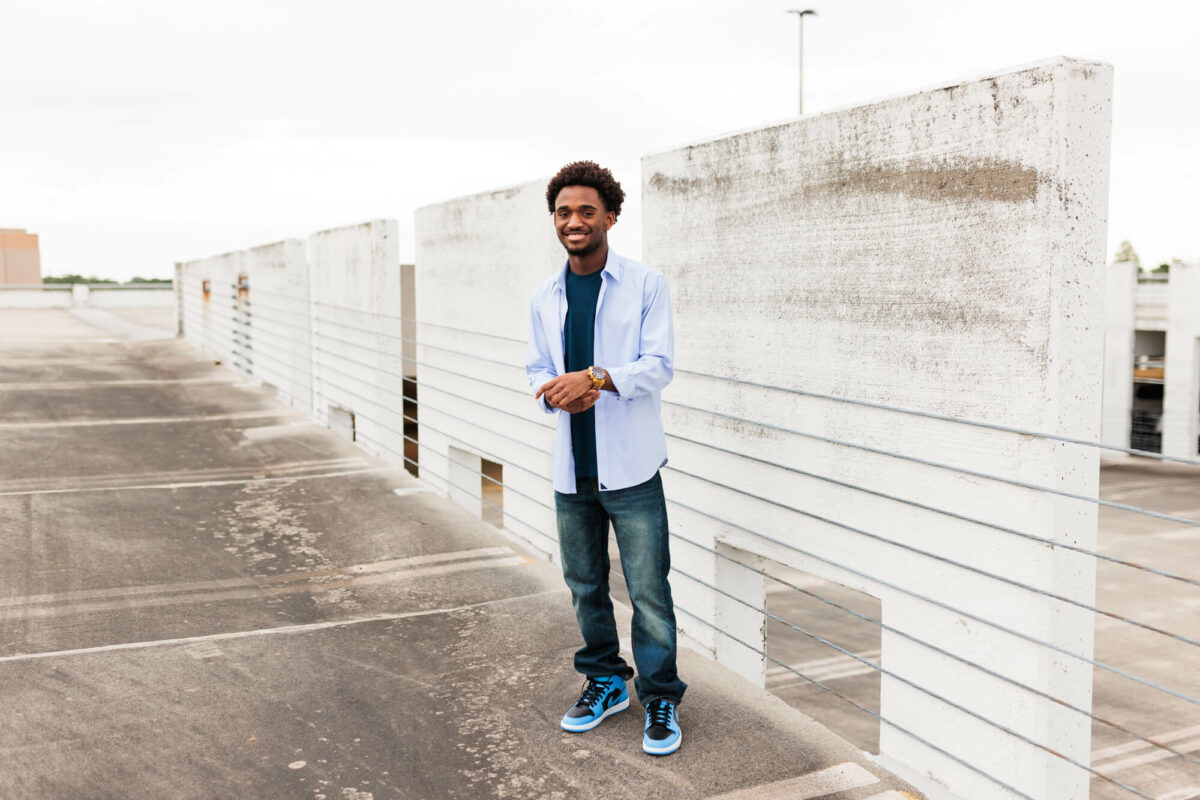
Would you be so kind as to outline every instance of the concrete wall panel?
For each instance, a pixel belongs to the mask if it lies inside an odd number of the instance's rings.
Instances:
[[[678,379],[664,396],[672,459],[668,472],[675,530],[707,549],[719,543],[774,559],[882,598],[885,621],[899,629],[1083,707],[1090,706],[1090,666],[962,615],[963,611],[1087,657],[1092,648],[1090,614],[1022,586],[1090,603],[1095,593],[1092,560],[912,505],[918,503],[1055,540],[1095,546],[1095,507],[1003,482],[1016,481],[1094,496],[1099,475],[1094,451],[887,409],[896,408],[1095,440],[1100,436],[1102,322],[1111,72],[1104,64],[1061,60],[986,79],[808,118],[644,158],[644,259],[668,274],[676,313]],[[938,702],[895,677],[882,680],[882,715],[1036,798],[1086,798],[1087,773],[951,706],[956,703],[1082,762],[1089,757],[1086,719],[891,634],[883,639],[885,667],[947,698]],[[881,731],[882,754],[972,798],[1007,797],[1009,792],[887,725]],[[694,582],[675,580],[677,602],[702,614],[712,592]],[[681,441],[680,436],[789,467],[791,471]],[[690,374],[688,370],[782,387],[771,390]],[[685,631],[711,640],[705,627],[680,618]]]
[[[241,270],[248,280],[249,292],[242,297],[243,311],[250,318],[249,337],[253,355],[250,374],[275,387],[279,397],[306,414],[312,412],[311,315],[309,292],[309,274],[306,245],[303,240],[293,239],[253,248],[242,252]]]
[[[327,423],[331,407],[354,412],[356,439],[369,450],[398,467],[404,463],[403,385],[406,348],[402,318],[402,282],[397,239],[397,223],[393,220],[376,220],[362,224],[319,232],[307,239],[312,320],[313,413]]]
[[[417,370],[419,375],[422,477],[479,511],[479,501],[463,500],[463,488],[451,489],[451,446],[503,464],[505,527],[553,557],[556,553],[550,457],[553,418],[535,409],[522,369],[529,322],[529,299],[536,284],[561,266],[565,257],[556,237],[544,198],[546,180],[538,180],[508,189],[471,196],[419,209],[416,215]],[[479,496],[478,478],[469,493]]]
[[[1168,319],[1166,332],[1165,391],[1163,399],[1163,454],[1176,457],[1195,458],[1198,454],[1198,440],[1200,436],[1200,264],[1176,264],[1170,272]]]

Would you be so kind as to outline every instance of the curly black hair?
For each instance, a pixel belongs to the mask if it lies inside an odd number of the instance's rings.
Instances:
[[[596,189],[604,204],[605,210],[613,212],[615,216],[619,216],[625,194],[620,185],[609,170],[591,161],[577,161],[566,165],[551,179],[547,187],[546,198],[550,212],[554,214],[556,197],[565,186],[586,186]]]

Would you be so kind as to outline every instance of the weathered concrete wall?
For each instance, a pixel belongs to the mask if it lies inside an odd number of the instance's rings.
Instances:
[[[91,307],[104,308],[160,308],[173,307],[176,303],[174,290],[169,286],[148,285],[144,287],[130,286],[109,287],[101,286],[90,286],[85,303]]]
[[[669,275],[676,314],[677,367],[845,398],[1095,440],[1100,436],[1104,258],[1112,70],[1102,64],[1064,60],[990,78],[804,119],[644,158],[644,259]],[[1091,614],[973,571],[970,567],[1085,602],[1094,597],[1094,566],[1090,559],[848,488],[858,486],[1085,547],[1096,544],[1095,507],[956,471],[962,468],[1094,496],[1099,471],[1095,452],[1017,435],[678,373],[664,412],[669,432],[840,481],[838,485],[670,439],[672,464],[709,481],[667,469],[668,496],[697,510],[672,509],[674,530],[708,549],[719,543],[768,557],[882,598],[885,623],[1082,707],[1090,706],[1090,666],[913,596],[918,593],[1087,657],[1093,652]],[[1036,798],[1086,798],[1087,773],[886,675],[882,687],[882,715]],[[1085,764],[1089,756],[1087,719],[885,631],[883,663],[889,670]],[[1009,796],[994,783],[885,724],[881,731],[882,754],[972,800]],[[679,605],[704,616],[715,613],[712,592],[687,580],[673,580]],[[676,561],[708,582],[722,577],[702,549],[676,546]],[[722,651],[707,628],[683,616],[683,628]],[[737,416],[803,431],[817,440],[737,420]],[[905,548],[916,548],[967,566],[955,566]],[[843,525],[893,540],[890,545]]]
[[[185,338],[207,354],[224,363],[232,363],[235,346],[234,327],[234,307],[237,301],[235,284],[241,269],[242,252],[233,252],[185,263],[177,264],[177,276],[181,277],[182,314]],[[206,284],[209,292],[203,292]]]
[[[308,413],[312,412],[311,316],[309,293],[309,271],[305,241],[291,239],[242,251],[240,266],[249,288],[242,298],[243,310],[250,320],[248,333],[253,355],[250,374],[275,387],[279,397],[294,407]]]
[[[1131,263],[1113,263],[1108,266],[1106,273],[1105,308],[1102,440],[1106,444],[1123,448],[1130,448],[1132,397],[1131,381],[1134,356],[1135,297],[1137,290],[1137,266]]]
[[[404,305],[395,220],[379,220],[317,233],[304,240],[293,239],[177,265],[177,292],[181,299],[184,336],[202,349],[247,374],[275,387],[280,398],[355,439],[384,459],[401,467],[404,463],[402,400],[405,356],[411,360],[411,344],[404,344],[401,317]],[[236,284],[244,275],[247,288],[239,295]],[[206,301],[201,287],[207,279],[211,291]]]
[[[0,286],[0,308],[67,308],[73,304],[71,286],[56,286],[52,288],[45,289],[41,287],[17,288]]]
[[[345,412],[353,413],[355,439],[382,458],[399,466],[404,463],[403,415],[402,408],[405,348],[402,318],[402,282],[395,220],[376,220],[358,225],[328,230],[311,235],[307,241],[312,320],[313,411],[317,418],[330,425]]]
[[[1198,453],[1197,439],[1200,435],[1200,264],[1185,264],[1172,267],[1169,282],[1168,319],[1166,333],[1165,390],[1163,400],[1163,454],[1178,457],[1197,457]]]
[[[176,293],[170,286],[92,286],[81,284],[47,284],[22,287],[10,287],[0,286],[0,308],[61,308],[73,306],[85,306],[101,308],[152,308],[171,307],[176,304]]]
[[[416,216],[417,353],[420,397],[422,477],[450,494],[445,478],[460,473],[452,468],[451,446],[504,464],[505,527],[554,557],[557,553],[554,522],[551,477],[552,418],[535,409],[523,371],[525,343],[529,325],[529,299],[536,284],[561,266],[566,256],[556,238],[544,198],[546,179],[503,190],[475,195],[419,209]],[[475,514],[481,513],[480,479],[477,475],[472,486],[458,487],[452,496]]]

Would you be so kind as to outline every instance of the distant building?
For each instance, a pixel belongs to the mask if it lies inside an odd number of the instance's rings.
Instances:
[[[1103,439],[1107,444],[1194,459],[1200,452],[1200,264],[1174,264],[1167,275],[1139,273],[1132,263],[1118,263],[1108,266],[1106,310]]]
[[[0,285],[29,284],[42,284],[38,236],[27,232],[23,229],[7,228],[0,228]]]

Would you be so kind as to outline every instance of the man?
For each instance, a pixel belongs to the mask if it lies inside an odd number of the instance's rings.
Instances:
[[[666,280],[659,271],[618,255],[607,244],[607,234],[619,215],[625,193],[609,171],[588,160],[567,165],[548,183],[547,200],[558,236],[568,254],[564,268],[541,283],[533,294],[526,371],[541,409],[558,417],[554,453],[554,486],[562,566],[585,645],[574,655],[575,669],[586,677],[582,694],[561,720],[564,731],[586,732],[630,705],[626,681],[635,674],[621,657],[609,587],[608,523],[616,534],[624,576],[633,605],[632,646],[637,672],[635,687],[646,712],[642,750],[655,756],[676,752],[682,739],[677,710],[686,687],[676,673],[676,626],[668,577],[670,562],[666,507],[658,469],[667,462],[659,393],[673,378],[673,329]]]

